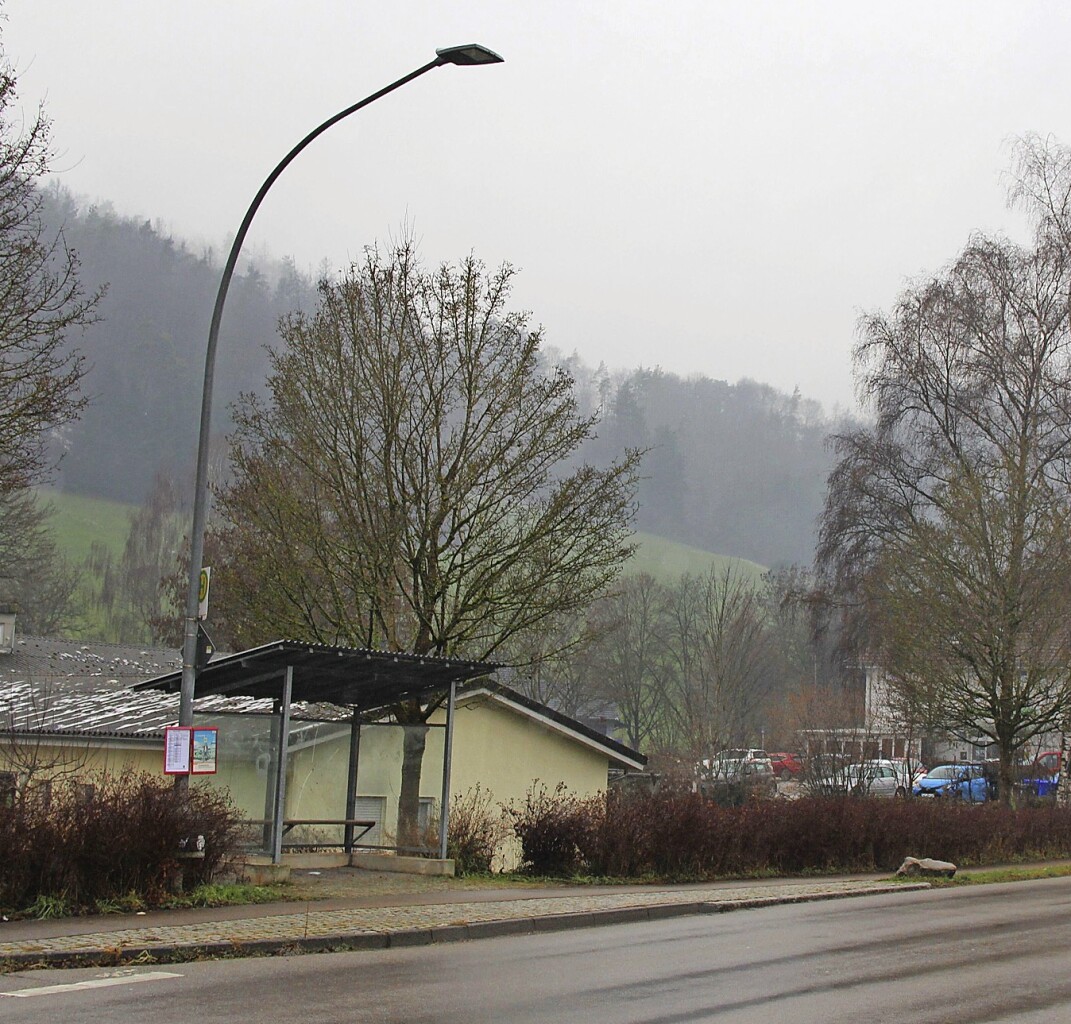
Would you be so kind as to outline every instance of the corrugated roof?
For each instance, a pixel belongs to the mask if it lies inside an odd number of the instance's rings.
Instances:
[[[241,652],[215,658],[198,672],[194,698],[210,695],[241,695],[257,698],[278,697],[285,670],[293,668],[293,701],[320,702],[373,711],[405,700],[417,699],[448,690],[451,682],[459,683],[489,675],[497,665],[462,659],[332,646],[291,640],[280,640]],[[181,688],[180,669],[137,684],[137,689],[159,689],[173,694]]]
[[[24,636],[17,636],[14,652],[0,656],[0,732],[39,733],[61,736],[91,736],[125,738],[162,739],[164,727],[178,722],[178,696],[154,691],[138,692],[130,688],[133,684],[181,665],[180,653],[168,649]],[[195,709],[196,714],[272,713],[272,699],[215,696],[198,699]],[[303,702],[292,705],[294,719],[340,721],[349,718],[349,709]]]
[[[31,732],[61,735],[89,735],[162,739],[164,728],[177,722],[179,710],[179,696],[150,691],[140,692],[129,689],[103,689],[93,692],[71,688],[70,680],[48,685],[17,681],[4,684],[0,689],[0,732]],[[230,698],[216,696],[198,699],[194,712],[199,715],[232,714],[271,714],[272,699]],[[349,720],[349,709],[299,703],[291,708],[294,720],[333,721]]]

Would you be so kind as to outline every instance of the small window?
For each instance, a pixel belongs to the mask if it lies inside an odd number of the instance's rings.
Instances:
[[[75,802],[80,805],[84,805],[90,803],[94,799],[96,787],[91,783],[74,782],[73,787],[73,793]]]
[[[436,802],[434,798],[428,797],[420,797],[418,813],[418,828],[422,833],[427,830],[432,817],[435,811]]]
[[[10,808],[14,806],[17,784],[17,776],[11,772],[0,772],[0,807]]]
[[[381,796],[358,796],[355,805],[355,815],[356,819],[374,820],[377,824],[358,841],[363,845],[378,845],[383,842],[382,823],[384,819],[386,807],[386,798]]]

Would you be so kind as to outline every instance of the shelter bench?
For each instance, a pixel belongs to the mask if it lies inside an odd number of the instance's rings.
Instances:
[[[283,836],[287,835],[294,827],[309,826],[328,826],[333,825],[358,829],[362,830],[353,836],[352,843],[357,846],[358,841],[376,826],[376,820],[348,818],[314,819],[303,818],[299,819],[288,818],[283,820]],[[238,823],[242,826],[259,826],[264,827],[273,825],[272,819],[263,819],[244,819]],[[318,848],[344,846],[344,843],[299,843],[288,845]]]

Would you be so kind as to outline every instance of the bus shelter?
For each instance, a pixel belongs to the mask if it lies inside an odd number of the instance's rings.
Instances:
[[[328,706],[348,712],[349,746],[345,816],[333,820],[344,827],[343,846],[352,851],[356,826],[357,772],[362,724],[382,715],[391,706],[413,701],[441,703],[446,712],[439,825],[439,856],[445,859],[455,703],[458,685],[490,674],[497,666],[482,662],[279,640],[250,650],[215,658],[198,671],[193,698],[245,698],[259,702],[271,701],[270,768],[265,823],[266,845],[274,863],[281,861],[284,834],[294,825],[285,818],[288,757],[291,751],[292,706],[296,705]],[[178,692],[181,687],[181,670],[136,683],[133,689]]]

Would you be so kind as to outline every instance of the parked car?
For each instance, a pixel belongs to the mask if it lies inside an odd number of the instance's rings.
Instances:
[[[1060,779],[1061,755],[1059,751],[1046,751],[1038,755],[1031,764],[1019,768],[1020,778],[1017,788],[1027,796],[1049,797],[1055,794]]]
[[[804,766],[801,755],[787,752],[770,752],[770,758],[774,774],[782,781],[787,781],[796,777],[802,773]]]
[[[1024,780],[1024,787],[1028,788],[1030,795],[1041,797],[1054,797],[1058,788],[1061,774],[1057,773],[1051,776],[1038,778],[1030,780]]]
[[[738,805],[750,799],[771,797],[777,794],[777,782],[769,758],[761,759],[756,758],[751,760],[715,759],[717,769],[700,777],[699,792],[719,803],[729,805]]]
[[[731,748],[717,752],[713,757],[700,762],[696,767],[699,791],[720,803],[738,804],[755,797],[766,797],[776,795],[777,782],[769,756],[765,750],[758,748]]]
[[[905,798],[908,790],[900,770],[896,766],[875,761],[870,761],[850,765],[812,784],[814,790],[823,795],[839,795],[868,796],[880,798]]]
[[[729,748],[718,752],[714,756],[713,760],[743,761],[766,760],[770,760],[770,755],[766,750],[759,748]]]
[[[929,771],[924,778],[920,779],[913,789],[913,795],[922,798],[935,798],[960,799],[969,802],[984,802],[990,798],[990,782],[984,765],[969,763],[956,763],[937,766]]]
[[[715,753],[712,757],[699,762],[695,769],[699,778],[722,777],[734,777],[740,774],[744,765],[759,763],[769,766],[772,773],[772,765],[769,754],[762,748],[729,748]]]
[[[1059,773],[1062,767],[1060,751],[1046,751],[1038,755],[1032,764],[1025,771],[1031,778],[1038,779],[1047,777],[1051,778]]]
[[[885,759],[873,759],[870,763],[892,768],[896,771],[907,790],[912,790],[919,780],[927,774],[927,768],[918,761],[903,758],[889,758]]]

